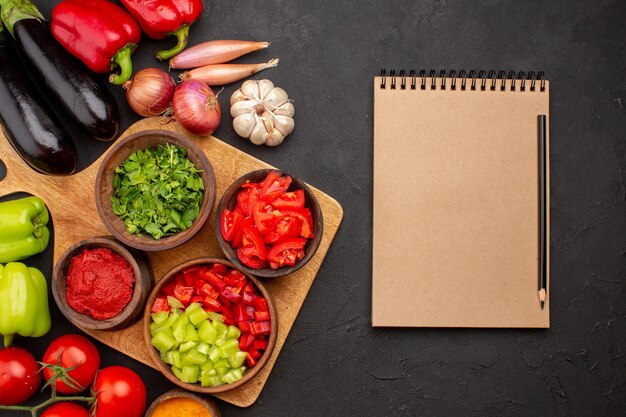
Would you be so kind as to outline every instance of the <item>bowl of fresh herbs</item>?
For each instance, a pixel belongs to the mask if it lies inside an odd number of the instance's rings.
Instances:
[[[179,246],[193,237],[202,227],[208,218],[213,207],[216,187],[215,177],[211,164],[202,150],[191,140],[174,132],[163,130],[146,130],[128,136],[120,141],[107,153],[97,173],[95,190],[97,210],[106,228],[119,240],[130,247],[147,251],[167,250]]]

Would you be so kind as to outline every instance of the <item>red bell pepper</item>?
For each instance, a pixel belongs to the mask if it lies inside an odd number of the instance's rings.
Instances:
[[[171,311],[171,308],[169,304],[165,295],[159,295],[155,300],[151,309],[151,312],[154,313],[162,311]]]
[[[174,290],[174,296],[186,307],[191,303],[191,299],[194,294],[194,287],[190,287],[177,284]]]
[[[268,344],[268,340],[266,339],[255,339],[253,343],[253,349],[258,350],[264,350],[267,348]]]
[[[106,73],[119,67],[119,74],[111,74],[109,81],[115,84],[122,84],[128,80],[132,74],[131,54],[136,48],[141,36],[141,30],[136,21],[121,7],[106,0],[64,0],[54,7],[52,14],[51,29],[54,36],[69,52],[80,60],[92,71],[98,73]]]
[[[252,335],[248,333],[249,334],[243,334],[240,339],[240,350],[245,351],[250,348],[253,344],[255,340],[255,339],[254,335]]]
[[[250,324],[251,328],[251,333],[255,335],[271,334],[271,325],[269,321],[262,321],[260,322],[253,322]]]
[[[177,37],[178,41],[177,45],[173,48],[169,50],[157,52],[157,59],[162,60],[167,60],[182,51],[187,46],[189,26],[199,18],[203,10],[203,5],[201,0],[121,0],[122,3],[140,24],[143,31],[147,36],[153,39],[162,39],[169,35],[173,35]]]
[[[268,311],[255,311],[254,316],[255,321],[261,322],[262,321],[270,321],[270,315]]]

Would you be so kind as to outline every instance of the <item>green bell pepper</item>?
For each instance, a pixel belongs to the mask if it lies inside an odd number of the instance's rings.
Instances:
[[[47,281],[41,272],[35,268],[30,267],[18,262],[11,262],[4,266],[0,264],[0,334],[4,336],[4,346],[8,347],[11,343],[15,334],[23,336],[40,337],[47,333],[51,326],[51,321],[48,300]]]
[[[44,203],[40,198],[33,196],[0,203],[0,263],[15,262],[44,251],[49,243],[50,233],[46,226],[49,220],[49,214]]]

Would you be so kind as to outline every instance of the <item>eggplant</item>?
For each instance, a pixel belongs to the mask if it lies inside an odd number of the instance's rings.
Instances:
[[[46,174],[63,175],[70,175],[76,170],[77,162],[77,153],[74,145],[69,135],[58,120],[46,105],[44,99],[25,74],[18,62],[14,50],[8,43],[4,33],[0,32],[0,124],[7,138],[25,162],[36,170]]]
[[[36,82],[44,88],[51,99],[79,126],[96,139],[105,141],[112,140],[117,134],[119,127],[119,112],[114,98],[108,89],[104,87],[89,75],[83,64],[67,52],[53,37],[49,24],[33,4],[27,0],[3,0],[0,15],[5,26],[17,41],[18,51]]]

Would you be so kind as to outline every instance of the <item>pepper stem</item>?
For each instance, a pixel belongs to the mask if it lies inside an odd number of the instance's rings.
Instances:
[[[14,36],[13,27],[19,21],[25,19],[35,19],[40,21],[45,20],[43,16],[34,4],[29,0],[2,0],[0,3],[0,18],[10,33]]]
[[[113,73],[109,76],[109,80],[112,84],[119,85],[124,83],[129,80],[132,74],[132,65],[131,54],[136,48],[136,44],[130,43],[123,47],[115,54],[111,60],[111,68],[118,67],[119,69],[119,73]]]
[[[9,347],[12,343],[14,336],[14,334],[8,334],[4,335],[4,342],[3,340],[4,346],[5,348]]]
[[[189,33],[189,25],[184,24],[174,32],[170,32],[169,35],[173,35],[177,37],[178,41],[177,45],[173,48],[169,50],[160,51],[156,53],[156,58],[161,61],[167,60],[181,52],[186,46],[188,41]]]

